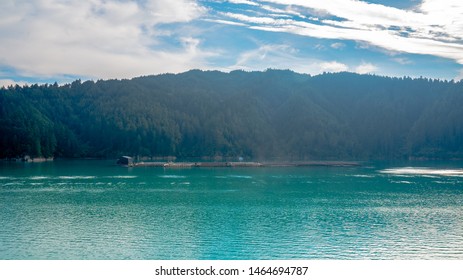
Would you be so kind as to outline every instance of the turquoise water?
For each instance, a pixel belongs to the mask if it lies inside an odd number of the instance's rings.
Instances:
[[[57,161],[50,163],[0,163],[0,259],[463,259],[463,172],[457,163],[379,164],[366,164],[360,167],[260,168],[194,168],[190,169],[128,168],[119,167],[108,161]]]

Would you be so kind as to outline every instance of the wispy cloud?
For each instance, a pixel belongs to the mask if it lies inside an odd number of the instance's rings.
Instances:
[[[299,51],[288,45],[274,45],[264,44],[253,50],[245,51],[238,55],[235,65],[229,66],[230,70],[240,69],[245,70],[264,70],[270,68],[287,68],[289,64],[297,69],[297,63],[302,63],[298,59],[296,53]]]
[[[115,78],[130,77],[151,73],[183,71],[206,64],[206,58],[214,54],[200,50],[200,40],[192,38],[187,34],[179,34],[170,40],[178,42],[175,48],[157,47],[160,43],[161,25],[189,22],[198,18],[206,13],[206,9],[191,0],[106,1],[102,0],[83,1],[75,0],[62,1],[54,0],[39,0],[35,1],[1,1],[0,6],[0,65],[6,65],[15,68],[17,72],[25,76],[57,77],[66,75],[102,78]]]
[[[378,67],[370,63],[363,62],[355,68],[355,72],[359,73],[360,74],[371,74],[377,71],[378,69]]]
[[[0,88],[5,87],[11,86],[18,85],[22,86],[27,84],[27,82],[23,81],[17,81],[10,79],[0,79]]]
[[[460,69],[457,76],[453,79],[456,81],[460,81],[463,80],[463,69]]]
[[[348,66],[342,63],[335,61],[330,61],[328,62],[323,62],[319,64],[322,73],[323,72],[339,72],[346,71],[350,68]]]
[[[204,19],[204,21],[210,22],[223,24],[227,25],[240,26],[247,26],[246,24],[234,21],[225,20],[217,19]]]
[[[402,65],[408,65],[413,63],[410,59],[402,57],[396,57],[392,58],[392,60]]]
[[[349,70],[349,66],[337,61],[326,61],[318,59],[304,57],[300,54],[300,50],[288,45],[282,44],[277,45],[267,44],[263,44],[254,49],[242,52],[238,56],[235,64],[222,70],[227,70],[225,71],[240,69],[250,71],[256,70],[261,71],[271,68],[282,69],[289,69],[301,73],[319,74],[325,72],[340,72]]]
[[[335,42],[337,43],[332,43],[330,46],[331,48],[336,49],[343,49],[345,46],[345,44],[340,42]]]
[[[260,5],[252,1],[246,0],[228,0],[228,2],[235,4],[244,4],[254,6],[258,6]]]
[[[236,12],[223,13],[223,17],[248,24],[251,29],[295,34],[304,36],[327,39],[352,40],[376,46],[392,52],[420,54],[431,55],[451,59],[459,63],[463,64],[463,4],[460,0],[425,0],[414,10],[403,10],[391,7],[354,0],[335,0],[329,1],[307,0],[266,0],[267,5],[276,5],[280,12],[286,9],[297,7],[306,9],[306,17],[314,20],[307,20],[299,18],[284,19],[268,16],[254,16]],[[315,20],[314,15],[322,18]]]

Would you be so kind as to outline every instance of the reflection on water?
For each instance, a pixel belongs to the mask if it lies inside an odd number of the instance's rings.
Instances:
[[[382,173],[388,174],[403,175],[423,175],[423,176],[427,175],[454,176],[462,176],[463,178],[463,169],[439,169],[427,168],[419,167],[421,168],[413,167],[405,167],[403,168],[396,168],[386,169],[379,171]]]
[[[61,162],[23,167],[5,165],[0,168],[0,259],[463,259],[463,178],[459,176],[460,169],[414,168],[364,168],[360,167],[338,168],[229,168],[203,169],[121,168],[102,162]]]

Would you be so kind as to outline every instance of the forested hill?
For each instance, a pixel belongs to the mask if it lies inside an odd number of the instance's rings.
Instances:
[[[420,157],[433,158],[463,158],[463,82],[458,83],[425,79],[391,78],[349,73],[325,74],[316,76],[302,75],[290,71],[270,70],[263,72],[234,71],[230,73],[194,70],[180,74],[168,74],[135,78],[130,80],[78,81],[63,86],[47,85],[18,86],[0,89],[0,158],[12,158],[25,155],[49,157],[114,157],[122,155],[194,157],[211,156],[244,157],[248,159],[278,159],[296,160],[319,159],[374,159]]]

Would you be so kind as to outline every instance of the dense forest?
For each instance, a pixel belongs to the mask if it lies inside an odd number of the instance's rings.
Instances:
[[[463,158],[463,83],[428,79],[394,78],[348,73],[325,74],[314,76],[279,70],[260,72],[233,71],[229,73],[193,70],[180,74],[168,74],[140,77],[129,80],[76,81],[62,86],[55,84],[15,86],[0,89],[0,158],[15,158],[27,155],[34,157],[116,157],[121,155],[195,157],[241,157],[260,160],[284,159],[289,160],[330,159],[392,159],[416,157],[429,158]]]

